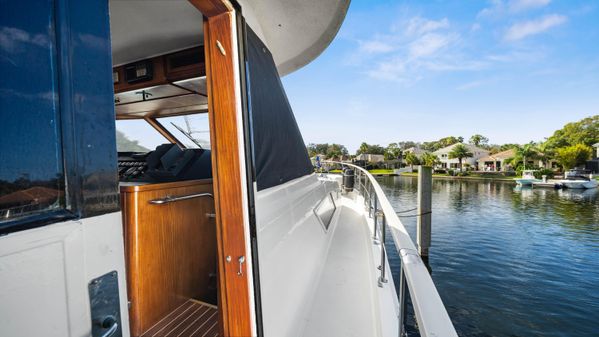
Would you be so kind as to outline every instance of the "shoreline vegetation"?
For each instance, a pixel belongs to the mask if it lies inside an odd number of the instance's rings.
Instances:
[[[444,179],[467,180],[484,180],[507,181],[515,181],[515,179],[522,178],[517,176],[510,177],[500,176],[487,176],[472,174],[472,173],[468,176],[452,176],[448,174],[433,174],[432,178]],[[367,171],[374,176],[404,176],[417,177],[419,173],[415,172],[404,172],[400,174],[396,174],[393,169],[375,169]],[[338,174],[342,174],[341,170],[336,169],[323,173]]]
[[[446,174],[432,174],[433,179],[460,180],[475,180],[492,181],[496,181],[515,182],[516,178],[517,179],[523,178],[520,176],[512,176],[508,177],[504,176],[489,176],[479,175],[471,173],[469,176],[453,176]],[[417,177],[419,173],[415,172],[404,172],[400,174],[396,174],[393,169],[375,169],[367,171],[376,177],[381,176],[400,176]],[[341,170],[337,169],[322,173],[338,174],[342,174]],[[599,175],[593,178],[599,181]]]
[[[372,169],[371,173],[375,175],[393,175],[392,168],[414,167],[418,165],[430,166],[439,172],[432,177],[458,179],[513,180],[520,176],[524,170],[535,170],[535,176],[539,179],[544,175],[550,179],[575,168],[584,168],[595,171],[599,154],[599,114],[574,122],[568,123],[541,142],[494,144],[490,143],[488,138],[479,134],[473,134],[466,144],[463,137],[448,136],[435,141],[422,142],[406,141],[391,143],[386,147],[376,144],[362,143],[353,156],[344,145],[327,143],[317,144],[311,143],[307,145],[307,152],[314,165],[321,160],[328,160],[340,162],[351,162],[360,166]],[[490,176],[485,172],[510,173],[509,175]],[[455,171],[459,177],[454,176]]]

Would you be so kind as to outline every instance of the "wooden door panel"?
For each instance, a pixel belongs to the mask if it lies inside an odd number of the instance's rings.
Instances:
[[[214,213],[213,198],[203,197],[157,205],[149,201],[170,196],[182,196],[201,193],[212,193],[212,184],[208,181],[193,181],[186,182],[122,187],[123,212],[127,257],[132,335],[139,336],[170,312],[191,298],[209,302],[213,300],[215,290],[209,275],[216,273],[216,227],[214,219],[205,215]]]

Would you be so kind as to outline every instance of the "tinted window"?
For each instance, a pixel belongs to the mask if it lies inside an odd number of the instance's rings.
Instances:
[[[0,120],[2,125],[0,135],[0,224],[26,215],[64,208],[65,204],[64,179],[59,112],[56,53],[54,30],[54,7],[52,1],[16,1],[0,0]]]

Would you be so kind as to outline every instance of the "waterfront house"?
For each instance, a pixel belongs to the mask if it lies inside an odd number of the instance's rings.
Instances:
[[[477,160],[478,166],[479,169],[485,171],[494,171],[492,172],[507,171],[513,168],[511,165],[505,163],[509,158],[513,158],[515,155],[515,149],[510,149],[505,151],[504,151],[483,157]]]
[[[489,151],[469,144],[459,143],[451,145],[433,152],[439,159],[439,164],[435,167],[442,168],[459,168],[459,160],[456,158],[449,158],[449,153],[459,144],[464,145],[473,155],[472,157],[462,158],[462,164],[466,166],[477,168],[477,163],[478,159],[489,156]]]
[[[413,153],[416,157],[421,158],[423,154],[428,153],[429,153],[429,151],[416,147],[412,147],[403,151],[404,155],[404,159],[405,157],[405,155],[409,153]]]
[[[591,146],[596,149],[593,155],[593,159],[586,162],[585,168],[594,174],[599,173],[599,143],[597,143]]]
[[[377,163],[384,162],[384,155],[376,154],[361,154],[356,156],[355,160],[359,161],[363,161],[371,163]]]

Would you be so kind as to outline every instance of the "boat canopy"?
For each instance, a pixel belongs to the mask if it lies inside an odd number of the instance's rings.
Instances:
[[[251,120],[252,124],[252,142],[254,150],[254,159],[257,187],[258,191],[282,184],[313,172],[313,167],[310,160],[303,140],[273,60],[272,56],[265,47],[263,43],[251,28],[247,28],[248,64],[248,82]]]
[[[242,12],[248,24],[268,47],[271,52],[280,76],[293,72],[315,59],[331,42],[343,22],[350,0],[331,0],[327,1],[313,0],[239,0]],[[188,1],[134,1],[110,0],[111,35],[114,67],[120,65],[201,45],[203,41],[202,14]]]

